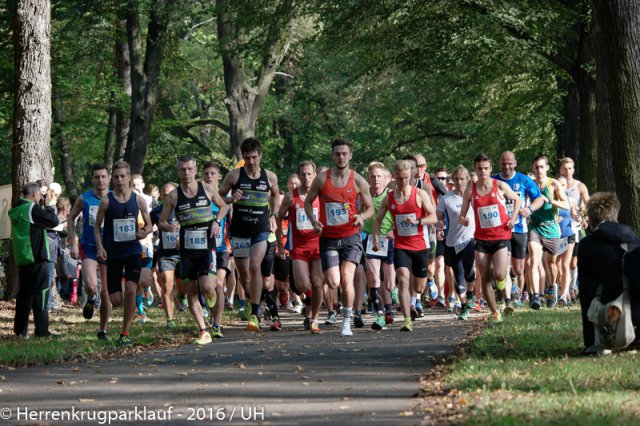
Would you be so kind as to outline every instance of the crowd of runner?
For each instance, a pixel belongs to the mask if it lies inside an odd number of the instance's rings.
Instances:
[[[521,305],[535,309],[572,305],[577,295],[577,246],[586,224],[583,210],[590,197],[585,186],[574,178],[574,162],[569,158],[560,159],[557,177],[549,177],[549,159],[542,154],[533,160],[529,175],[516,171],[517,161],[514,152],[502,152],[496,168],[491,158],[478,154],[470,171],[461,165],[450,172],[442,167],[428,175],[426,160],[421,154],[410,155],[387,166],[380,162],[369,163],[364,177],[349,167],[353,152],[351,142],[340,138],[331,141],[332,167],[320,167],[312,161],[303,161],[289,178],[286,192],[279,190],[277,175],[261,166],[261,144],[253,137],[241,143],[242,162],[223,177],[221,167],[212,161],[199,165],[191,155],[177,159],[177,182],[167,182],[145,194],[143,176],[131,174],[128,163],[120,161],[110,170],[100,164],[91,167],[92,188],[80,195],[66,217],[66,237],[71,258],[80,259],[85,297],[83,316],[91,320],[99,303],[99,339],[108,339],[107,328],[112,309],[123,304],[124,314],[117,344],[131,346],[130,332],[133,322],[143,323],[155,299],[166,315],[166,329],[176,329],[175,312],[189,310],[199,331],[194,344],[203,345],[223,336],[222,312],[235,309],[249,331],[282,330],[279,309],[300,313],[304,328],[315,335],[339,323],[341,336],[349,336],[368,321],[374,331],[395,327],[410,332],[425,308],[444,309],[465,321],[473,311],[485,312],[490,321],[500,321]]]

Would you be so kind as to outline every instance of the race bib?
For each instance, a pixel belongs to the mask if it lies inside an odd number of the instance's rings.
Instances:
[[[511,200],[509,199],[505,202],[505,206],[506,210],[508,216],[511,217],[513,216],[515,203]]]
[[[470,240],[465,241],[465,242],[454,245],[454,249],[456,254],[458,254],[464,250],[468,244]]]
[[[233,256],[237,258],[245,258],[249,257],[251,244],[251,238],[232,238],[232,248]]]
[[[179,234],[179,232],[162,232],[162,246],[164,250],[176,249],[177,245],[177,241]]]
[[[415,212],[410,214],[406,214],[396,215],[396,224],[397,232],[399,236],[411,236],[418,235],[418,229],[417,225],[410,224],[405,222],[405,219],[408,218],[412,220],[416,220],[416,216]]]
[[[310,218],[306,214],[304,208],[296,207],[296,221],[297,229],[301,231],[309,230],[313,229]],[[313,208],[314,219],[318,220],[317,219],[317,208]]]
[[[367,239],[366,251],[364,252],[368,255],[386,257],[388,254],[388,241],[387,237],[380,236],[379,241],[379,248],[381,248],[377,252],[373,250],[373,238],[370,234]]]
[[[89,219],[89,225],[93,227],[94,226],[96,222],[96,218],[99,206],[97,205],[93,205],[89,206],[89,216],[88,221]]]
[[[192,250],[204,250],[208,249],[207,238],[207,230],[185,230],[184,237],[184,248]]]
[[[215,235],[215,241],[216,247],[220,247],[224,245],[223,230],[222,228],[219,228]]]
[[[478,208],[478,215],[480,223],[480,226],[482,229],[493,228],[501,226],[502,224],[500,217],[498,205],[493,204],[495,205],[491,205]]]
[[[113,219],[114,239],[115,242],[123,242],[136,240],[136,222],[135,218],[127,218],[123,219]]]
[[[559,256],[563,254],[567,251],[568,247],[568,238],[563,238],[559,239],[559,241],[558,248],[556,254],[558,256]]]
[[[325,206],[326,220],[328,226],[336,226],[346,224],[349,222],[349,216],[348,212],[345,208],[344,204],[340,203],[326,203]]]

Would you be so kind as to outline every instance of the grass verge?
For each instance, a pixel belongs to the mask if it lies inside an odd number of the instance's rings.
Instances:
[[[114,342],[118,336],[122,322],[122,308],[115,310],[109,323],[109,338],[105,341],[98,340],[96,336],[99,326],[97,309],[92,320],[88,321],[83,318],[81,306],[65,306],[59,315],[50,315],[50,330],[58,336],[49,339],[34,338],[32,319],[30,325],[30,338],[26,340],[18,338],[13,335],[14,302],[0,302],[0,367],[16,367],[55,362],[110,359],[121,355],[141,352],[152,347],[171,347],[191,343],[196,335],[196,326],[190,312],[176,313],[175,318],[177,328],[170,331],[165,329],[166,318],[164,312],[156,307],[149,308],[147,313],[148,321],[144,324],[133,324],[130,333],[135,346],[127,349],[118,348]],[[224,312],[223,325],[232,322],[230,313]]]
[[[426,396],[424,409],[428,414],[430,402],[439,405],[439,413],[432,418],[438,423],[486,425],[552,424],[575,425],[628,425],[640,423],[640,357],[637,351],[629,351],[598,358],[579,357],[582,346],[582,335],[579,308],[536,311],[521,310],[501,323],[489,325],[480,331],[468,349],[459,356],[432,381],[425,384]]]

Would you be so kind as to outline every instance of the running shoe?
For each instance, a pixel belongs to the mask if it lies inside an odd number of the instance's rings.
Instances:
[[[547,307],[548,308],[552,308],[556,306],[557,302],[557,293],[555,287],[552,287],[545,290],[545,296]]]
[[[234,309],[234,306],[232,302],[231,301],[227,301],[225,305],[225,310],[230,311]]]
[[[305,330],[309,330],[310,329],[311,319],[307,317],[306,317],[303,322],[303,326]]]
[[[169,319],[166,324],[165,327],[167,330],[172,330],[176,329],[177,326],[174,320],[173,319]]]
[[[529,297],[529,293],[527,291],[523,291],[522,296],[522,303],[524,304],[529,303],[530,299]]]
[[[567,307],[568,305],[566,298],[563,296],[561,296],[558,300],[558,307]]]
[[[361,315],[354,315],[354,327],[357,328],[363,328],[364,326],[365,325]]]
[[[144,294],[143,296],[145,300],[145,303],[147,307],[151,307],[153,305],[154,297],[150,287],[148,287],[144,289]]]
[[[433,279],[432,279],[428,281],[429,297],[430,300],[436,300],[438,297],[438,288]]]
[[[208,344],[212,342],[212,338],[209,332],[205,330],[201,330],[199,333],[198,337],[195,339],[194,344],[197,345],[204,345]]]
[[[451,296],[449,296],[447,306],[447,310],[449,313],[453,313],[455,307],[456,301],[455,297]]]
[[[293,305],[290,311],[290,312],[298,314],[301,314],[303,308],[302,304],[298,303],[298,304]]]
[[[107,332],[103,330],[99,330],[97,333],[97,338],[100,340],[107,340]]]
[[[504,291],[506,288],[506,279],[501,282],[497,280],[495,280],[495,285],[497,290],[500,291]]]
[[[399,305],[399,300],[398,289],[396,288],[393,289],[391,293],[392,303],[397,305],[398,303]]]
[[[177,310],[180,312],[185,312],[188,308],[188,303],[186,295],[178,299]]]
[[[289,300],[289,292],[279,292],[279,296],[278,294],[280,305],[282,308],[287,307]]]
[[[321,334],[322,332],[318,325],[317,321],[311,321],[309,328],[311,334]]]
[[[242,320],[248,321],[251,315],[250,316],[250,311],[244,307],[243,307],[239,309],[238,314],[239,318]]]
[[[417,311],[415,306],[413,305],[411,305],[410,308],[410,318],[413,322],[414,321],[418,318],[418,311]]]
[[[335,312],[329,312],[328,315],[326,322],[325,320],[325,325],[332,325],[337,323],[337,320]]]
[[[94,314],[94,308],[96,301],[96,297],[95,295],[92,299],[88,299],[85,304],[83,308],[83,317],[88,320],[92,319],[92,318]]]
[[[272,320],[272,325],[271,323],[270,330],[273,331],[279,331],[282,329],[282,325],[278,317],[274,317]]]
[[[353,334],[351,330],[349,318],[348,317],[343,319],[342,324],[340,336],[352,336]]]
[[[497,307],[500,312],[503,312],[506,307],[506,304],[504,300],[501,300],[497,303]]]
[[[203,306],[202,307],[202,315],[204,319],[205,317],[205,319],[209,316],[209,312],[207,308]]]
[[[122,347],[132,347],[133,344],[131,340],[128,335],[120,335],[119,339],[116,342],[117,346]]]
[[[503,317],[501,313],[499,312],[495,312],[497,313],[492,313],[489,317],[489,321],[493,323],[498,323],[503,321]]]
[[[540,295],[534,295],[531,300],[531,304],[530,305],[531,309],[535,310],[539,310],[541,307]]]
[[[455,314],[459,314],[462,308],[462,307],[461,303],[457,302],[454,304],[453,313]]]
[[[146,323],[147,319],[146,315],[143,314],[139,314],[135,317],[134,322],[137,324],[142,324]]]
[[[513,314],[515,311],[510,302],[508,305],[506,305],[502,312],[505,316],[509,316]]]
[[[247,331],[252,331],[257,332],[261,331],[260,322],[256,315],[251,315],[248,321],[247,327],[244,329]]]
[[[394,322],[394,314],[392,311],[388,311],[390,312],[385,313],[385,323],[388,324],[393,324]]]
[[[216,304],[217,300],[217,296],[215,292],[216,291],[214,291],[211,297],[205,297],[205,301],[207,306],[209,309],[213,309]]]
[[[400,331],[413,331],[413,329],[412,318],[408,317],[405,317],[404,320],[403,324],[400,329]]]
[[[470,305],[468,303],[464,303],[466,304],[462,305],[460,312],[458,316],[458,319],[464,321],[468,320],[469,316]]]
[[[445,300],[444,296],[438,296],[436,299],[436,305],[434,306],[441,308],[445,308]]]
[[[417,301],[415,306],[417,313],[418,318],[420,318],[424,317],[423,312],[423,308],[421,303]]]
[[[384,330],[386,329],[386,325],[385,318],[382,314],[378,314],[374,323],[373,321],[372,328],[374,330]]]
[[[212,327],[211,336],[215,338],[223,338],[223,334],[222,333],[221,328],[218,324],[214,324]]]

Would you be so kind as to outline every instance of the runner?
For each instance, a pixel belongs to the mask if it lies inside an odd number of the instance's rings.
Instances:
[[[504,151],[500,157],[500,173],[493,176],[493,178],[507,183],[514,192],[520,196],[520,209],[518,219],[512,231],[511,242],[511,263],[513,272],[516,276],[519,289],[524,296],[525,272],[525,260],[527,251],[528,219],[533,212],[541,207],[543,202],[539,188],[529,176],[516,171],[517,163],[515,155],[512,151]],[[508,302],[511,297],[511,285],[509,281],[504,291],[506,314],[512,313],[513,309]],[[532,297],[539,292],[538,284],[529,282],[528,287]],[[508,198],[505,202],[508,217],[512,215],[514,206]],[[530,206],[526,206],[527,198],[530,202]],[[510,273],[507,280],[510,281]]]
[[[497,322],[502,321],[502,315],[497,309],[494,291],[492,287],[491,272],[496,282],[496,288],[500,291],[505,290],[509,268],[509,252],[512,229],[517,220],[520,209],[520,197],[506,184],[491,177],[492,164],[490,158],[481,153],[474,160],[474,166],[479,180],[467,188],[463,196],[463,202],[458,223],[467,226],[471,223],[467,216],[469,208],[473,208],[476,229],[474,235],[476,243],[475,252],[475,261],[481,276],[484,296],[492,313],[491,318]],[[513,214],[509,218],[505,205],[505,197],[511,200],[514,204]]]
[[[308,192],[304,203],[306,216],[310,219],[315,231],[320,234],[320,250],[321,262],[325,280],[330,288],[340,287],[342,294],[342,312],[343,316],[341,336],[352,336],[351,321],[354,299],[354,273],[362,255],[362,244],[360,230],[366,220],[373,216],[373,208],[368,182],[348,167],[352,156],[352,144],[346,140],[337,138],[331,142],[332,154],[334,166],[325,173],[316,176]],[[319,221],[313,215],[313,203],[319,196]],[[356,204],[359,195],[363,212],[359,211]]]
[[[428,238],[426,226],[436,223],[435,207],[428,192],[411,185],[412,165],[408,160],[398,160],[394,166],[396,188],[388,193],[382,201],[372,229],[373,245],[373,251],[380,251],[380,234],[382,223],[387,212],[391,211],[394,227],[394,262],[399,290],[400,304],[404,319],[401,331],[412,331],[413,327],[410,309],[410,287],[415,291],[423,289],[426,283],[428,272]]]
[[[128,332],[135,313],[135,297],[141,270],[141,260],[142,248],[139,240],[146,238],[148,234],[152,232],[152,226],[145,200],[134,193],[131,188],[131,171],[128,163],[124,161],[119,161],[114,164],[112,171],[112,178],[114,185],[114,191],[108,194],[101,199],[96,216],[94,228],[94,238],[96,242],[98,260],[107,262],[107,284],[110,301],[114,308],[124,304],[123,326],[117,344],[124,347],[133,346]],[[144,227],[139,227],[137,219],[140,212],[144,222]],[[101,242],[101,236],[104,221],[104,236]],[[125,281],[123,294],[122,280],[124,276]]]
[[[387,212],[381,224],[381,235],[379,240],[380,250],[373,252],[373,239],[371,235],[374,218],[365,221],[363,229],[366,234],[364,242],[367,279],[370,298],[377,319],[372,325],[373,330],[383,330],[386,325],[394,323],[394,316],[391,306],[391,298],[390,293],[395,287],[395,269],[393,265],[393,219],[391,213]],[[391,180],[389,171],[381,162],[371,162],[367,170],[367,179],[370,185],[375,215],[379,210],[382,202],[387,195],[389,190],[387,186]],[[381,266],[383,271],[385,284],[382,289],[380,276]]]
[[[160,218],[158,228],[164,232],[179,232],[181,267],[181,278],[190,281],[186,284],[189,303],[189,307],[199,329],[199,334],[194,343],[198,345],[208,344],[212,340],[202,315],[202,309],[199,299],[200,292],[204,296],[206,304],[209,308],[213,308],[217,302],[215,278],[216,270],[215,236],[219,229],[220,222],[224,216],[219,213],[217,217],[212,214],[211,200],[221,208],[227,206],[211,185],[196,180],[197,168],[196,160],[190,156],[183,156],[177,160],[177,167],[180,180],[180,186],[166,196]],[[173,210],[179,223],[169,223],[169,219]]]
[[[100,323],[97,335],[98,339],[107,340],[107,325],[112,309],[107,284],[107,268],[105,262],[100,262],[97,257],[97,245],[94,236],[94,226],[100,200],[109,193],[109,184],[110,176],[105,164],[94,164],[91,169],[92,189],[81,194],[77,199],[68,217],[68,242],[71,258],[82,260],[82,279],[86,296],[86,300],[83,310],[84,319],[92,319],[94,312],[94,307],[97,301],[98,283],[98,273],[99,271],[101,284],[100,291]],[[76,219],[82,213],[82,232],[79,246],[76,240],[75,225]]]
[[[530,282],[535,286],[537,282],[541,288],[544,284],[546,304],[549,308],[555,306],[557,302],[557,293],[555,287],[557,276],[556,257],[558,253],[561,233],[556,217],[557,209],[569,209],[567,197],[557,180],[546,176],[549,169],[548,159],[547,155],[538,155],[533,160],[532,167],[535,177],[534,181],[541,191],[544,204],[540,209],[533,212],[530,219],[529,240],[530,272],[531,278]],[[540,304],[539,298],[532,301],[531,307],[539,310]],[[542,260],[542,268],[539,268]]]
[[[240,283],[248,291],[251,302],[251,313],[246,330],[251,331],[260,331],[259,310],[264,284],[261,268],[261,264],[267,252],[267,240],[272,229],[276,230],[275,215],[279,208],[279,193],[277,177],[274,173],[259,166],[262,158],[261,144],[257,138],[248,138],[243,141],[240,147],[244,162],[244,166],[229,172],[225,177],[219,190],[220,195],[225,195],[233,188],[233,217],[230,228],[230,233],[233,252]]]
[[[447,226],[447,233],[445,243],[445,262],[447,266],[453,268],[454,274],[454,289],[460,299],[461,307],[458,319],[467,321],[474,293],[476,275],[475,270],[475,242],[474,238],[475,228],[475,220],[472,211],[467,211],[466,219],[470,222],[468,226],[461,226],[459,222],[460,213],[463,202],[463,196],[470,182],[469,171],[463,166],[458,166],[453,172],[454,190],[442,197],[436,209],[440,229],[444,229],[446,222]]]
[[[571,280],[571,261],[573,257],[574,247],[576,243],[576,238],[575,231],[572,225],[572,213],[575,209],[572,198],[566,197],[571,209],[558,209],[558,216],[562,219],[559,225],[561,231],[559,249],[557,254],[556,265],[558,272],[558,282],[560,289],[558,296],[558,304],[560,307],[571,306],[569,295]],[[557,180],[561,186],[562,190],[566,193],[567,183],[566,177],[562,176],[558,176]]]

